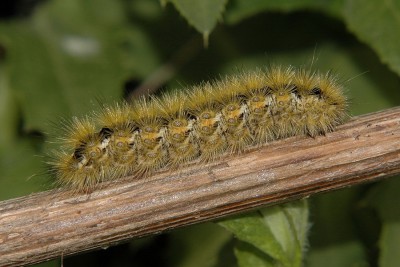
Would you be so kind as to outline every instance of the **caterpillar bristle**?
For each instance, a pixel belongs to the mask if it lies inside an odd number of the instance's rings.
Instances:
[[[91,191],[104,181],[130,175],[137,177],[148,176],[161,169],[177,169],[194,161],[211,162],[226,154],[241,153],[250,147],[263,145],[274,140],[295,135],[305,135],[314,136],[330,132],[347,118],[347,100],[336,77],[330,73],[322,74],[308,70],[291,67],[272,66],[266,70],[258,69],[252,72],[244,72],[215,81],[203,83],[183,91],[175,91],[156,97],[141,98],[131,103],[119,103],[104,107],[101,111],[83,119],[74,118],[66,128],[66,135],[61,139],[62,149],[54,154],[50,164],[59,184],[70,187],[78,191]]]
[[[65,125],[64,129],[65,133],[63,137],[60,138],[62,144],[66,146],[72,148],[76,148],[87,142],[85,141],[95,134],[96,129],[96,125],[87,117],[80,119],[76,117],[72,117],[71,123]]]
[[[93,162],[89,163],[76,158],[73,154],[69,154],[64,151],[53,152],[53,161],[48,163],[52,166],[51,170],[53,174],[57,177],[56,184],[69,187],[77,191],[88,192],[95,188],[103,181],[106,176],[105,166]]]
[[[108,143],[107,147],[103,152],[108,155],[112,163],[107,174],[111,177],[109,178],[126,176],[134,171],[136,167],[138,158],[137,153],[137,145],[135,141],[137,134],[136,132],[137,126],[131,119],[130,108],[127,103],[117,104],[115,106],[109,107],[104,107],[98,118],[99,125],[103,125],[99,133]]]

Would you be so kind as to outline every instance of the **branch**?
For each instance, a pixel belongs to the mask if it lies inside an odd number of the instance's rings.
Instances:
[[[110,183],[89,195],[77,195],[72,192],[58,189],[0,202],[0,266],[22,266],[80,252],[109,246],[126,240],[209,220],[213,220],[221,217],[266,205],[302,198],[317,193],[377,180],[400,172],[400,106],[389,110],[357,117],[339,127],[335,132],[314,138],[306,137],[294,137],[274,142],[264,147],[252,150],[241,155],[231,156],[209,165],[192,166],[176,172],[163,172],[146,179],[126,179]]]

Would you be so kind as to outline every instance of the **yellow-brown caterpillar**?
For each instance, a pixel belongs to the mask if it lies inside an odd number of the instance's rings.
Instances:
[[[226,153],[239,153],[252,146],[263,145],[274,140],[296,135],[308,135],[313,136],[331,131],[347,117],[347,100],[335,76],[295,68],[272,67],[268,69],[248,72],[226,77],[222,80],[204,83],[195,87],[157,97],[142,98],[130,104],[124,103],[106,107],[101,112],[82,119],[73,118],[62,141],[62,149],[53,155],[51,166],[59,183],[77,190],[91,190],[103,181],[130,175],[140,176],[150,174],[162,168],[177,168],[195,160],[210,162]]]

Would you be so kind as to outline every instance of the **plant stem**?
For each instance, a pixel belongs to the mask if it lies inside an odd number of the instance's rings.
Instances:
[[[318,193],[378,180],[385,177],[400,173],[400,107],[354,118],[331,133],[313,138],[303,136],[283,139],[239,155],[231,155],[211,164],[194,164],[176,172],[166,171],[147,178],[128,178],[108,183],[98,190],[89,194],[78,194],[62,189],[58,189],[0,202],[0,266],[20,266],[37,263],[54,258],[105,247],[134,238],[159,233],[163,231],[210,220],[260,207],[302,198]]]

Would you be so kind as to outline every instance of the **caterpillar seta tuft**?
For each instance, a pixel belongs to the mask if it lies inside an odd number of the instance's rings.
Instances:
[[[158,170],[166,168],[175,169],[197,160],[201,162],[211,162],[228,153],[240,153],[251,147],[264,145],[274,140],[296,135],[305,135],[314,136],[332,131],[347,118],[347,102],[342,86],[334,75],[314,72],[300,68],[275,66],[267,69],[244,72],[215,81],[208,82],[177,92],[167,93],[159,97],[140,98],[132,103],[121,103],[104,107],[101,112],[79,119],[74,117],[68,125],[59,151],[53,153],[50,167],[60,185],[80,191],[91,191],[103,181],[131,175],[137,177],[150,175]]]

